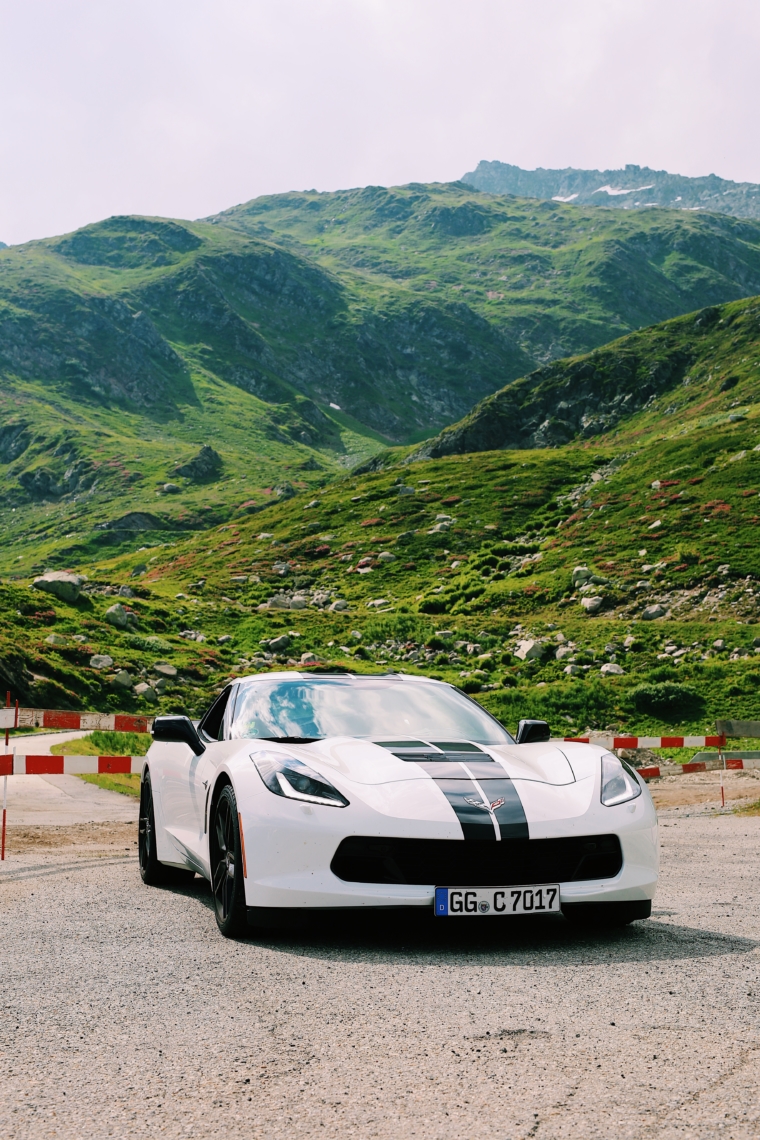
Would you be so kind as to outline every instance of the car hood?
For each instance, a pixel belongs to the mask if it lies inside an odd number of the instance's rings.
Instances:
[[[565,748],[551,742],[519,745],[477,746],[478,750],[437,755],[435,750],[391,749],[376,742],[347,737],[333,737],[306,745],[274,744],[262,741],[251,742],[253,751],[263,747],[297,756],[327,776],[331,771],[354,783],[368,785],[427,779],[460,779],[466,774],[462,763],[476,779],[503,778],[505,774],[514,781],[526,781],[557,786],[571,784],[588,774],[585,770],[576,772],[565,754]]]

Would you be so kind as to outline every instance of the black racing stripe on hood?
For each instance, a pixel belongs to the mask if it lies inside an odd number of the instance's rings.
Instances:
[[[478,779],[479,784],[488,799],[500,828],[501,836],[504,840],[529,838],[528,822],[516,787],[511,779],[505,777],[497,779]],[[499,800],[503,801],[500,805]]]
[[[492,819],[484,804],[476,787],[473,782],[466,779],[435,779],[434,781],[443,793],[458,818],[465,840],[496,841],[496,835]]]

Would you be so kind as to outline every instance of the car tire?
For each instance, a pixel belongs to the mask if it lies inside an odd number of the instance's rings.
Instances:
[[[221,933],[226,937],[238,937],[246,931],[247,921],[244,882],[244,869],[238,811],[235,794],[231,785],[227,784],[223,788],[214,806],[209,838],[211,878],[217,924]]]
[[[143,882],[147,885],[186,885],[194,878],[195,872],[188,869],[177,868],[165,865],[158,860],[156,850],[156,838],[155,817],[150,773],[146,771],[141,782],[138,830],[138,853],[140,874]]]
[[[651,900],[638,900],[629,902],[589,903],[564,904],[562,908],[563,916],[574,925],[599,929],[625,926],[635,921],[651,917]]]

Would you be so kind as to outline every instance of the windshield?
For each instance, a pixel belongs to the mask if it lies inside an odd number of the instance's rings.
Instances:
[[[231,732],[232,737],[318,739],[335,736],[350,736],[381,740],[386,739],[469,741],[484,744],[514,743],[508,733],[477,704],[449,686],[409,682],[393,677],[350,678],[331,677],[325,678],[262,679],[242,686],[237,697]]]

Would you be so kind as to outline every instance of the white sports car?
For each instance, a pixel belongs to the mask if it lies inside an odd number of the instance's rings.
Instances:
[[[517,741],[481,706],[450,685],[418,677],[281,672],[248,677],[228,686],[196,727],[184,716],[157,716],[142,776],[139,833],[140,871],[146,884],[173,881],[198,873],[211,882],[220,932],[233,937],[246,928],[282,924],[311,910],[421,907],[439,918],[496,917],[561,912],[571,920],[620,925],[649,916],[658,873],[657,817],[648,790],[633,769],[601,747],[550,741],[545,721],[521,721]]]

